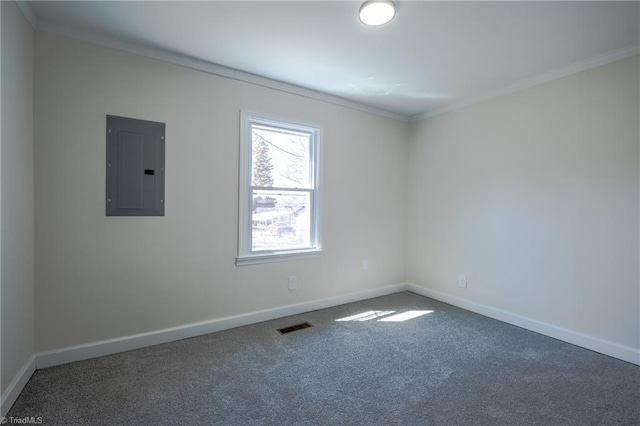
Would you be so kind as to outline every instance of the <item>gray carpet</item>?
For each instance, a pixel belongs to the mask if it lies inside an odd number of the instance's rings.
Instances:
[[[410,293],[406,292],[123,353],[36,371],[8,415],[15,418],[41,416],[45,424],[130,425],[137,424],[298,425],[640,425],[640,367]],[[377,321],[393,314],[364,321],[335,321],[371,310],[401,313],[413,310],[433,310],[428,314],[401,322]],[[314,327],[282,335],[276,329],[308,320]]]

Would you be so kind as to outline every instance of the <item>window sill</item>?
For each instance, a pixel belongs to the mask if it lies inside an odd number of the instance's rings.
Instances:
[[[261,254],[242,256],[238,256],[236,259],[236,266],[243,266],[266,263],[304,259],[320,257],[323,253],[322,249],[312,249],[308,250],[303,250],[287,252],[271,252],[267,254]]]

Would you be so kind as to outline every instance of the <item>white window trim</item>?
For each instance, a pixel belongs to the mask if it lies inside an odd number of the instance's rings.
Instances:
[[[240,266],[289,260],[293,260],[316,257],[322,254],[320,213],[321,209],[321,144],[322,128],[318,126],[249,111],[241,110],[240,119],[240,154],[239,177],[239,190],[238,255],[236,259],[236,266]],[[251,123],[256,123],[313,133],[313,138],[310,162],[313,168],[312,172],[314,184],[311,213],[311,240],[312,248],[251,252],[251,183],[252,179],[251,158]]]

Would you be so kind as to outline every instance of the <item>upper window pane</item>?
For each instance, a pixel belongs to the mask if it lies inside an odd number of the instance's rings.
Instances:
[[[267,187],[308,189],[312,187],[312,178],[310,168],[310,160],[311,134],[283,129],[262,126],[254,124],[251,128],[252,134],[252,187]]]

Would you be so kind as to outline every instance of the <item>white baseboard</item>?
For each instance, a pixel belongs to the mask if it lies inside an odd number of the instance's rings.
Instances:
[[[1,416],[5,416],[36,369],[44,368],[76,361],[137,349],[148,346],[169,342],[288,316],[405,291],[409,291],[470,311],[511,324],[635,364],[640,365],[640,354],[639,350],[535,320],[489,306],[466,300],[410,283],[399,284],[270,309],[208,321],[201,322],[160,330],[80,345],[39,353],[30,357],[1,397]]]
[[[36,359],[35,355],[32,355],[18,372],[1,397],[0,412],[0,417],[4,418],[24,388],[36,369]]]
[[[406,284],[398,284],[389,286],[306,302],[203,322],[194,323],[176,327],[85,344],[53,350],[36,354],[36,369],[44,368],[71,362],[93,358],[192,337],[288,316],[339,305],[400,292],[407,289]]]
[[[560,327],[489,306],[473,302],[413,284],[406,284],[406,290],[473,312],[511,324],[597,352],[635,364],[640,366],[640,350]]]

